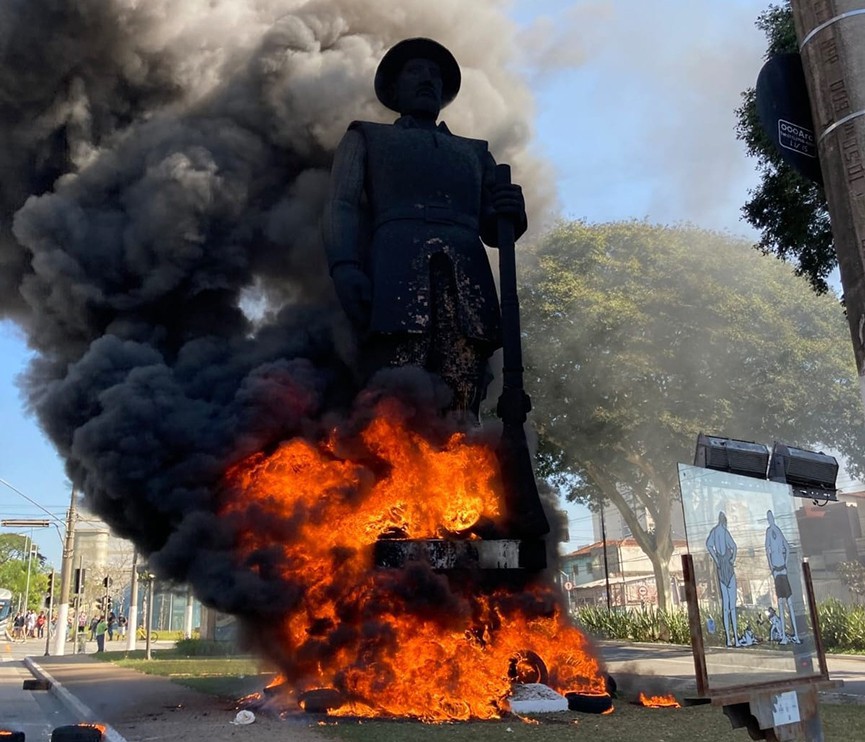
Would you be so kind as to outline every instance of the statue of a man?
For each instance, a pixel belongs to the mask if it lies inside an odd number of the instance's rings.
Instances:
[[[359,335],[361,363],[366,376],[383,367],[417,365],[439,375],[453,392],[450,409],[477,412],[484,391],[488,357],[501,345],[500,311],[491,269],[482,243],[496,247],[498,218],[513,219],[517,237],[526,230],[525,204],[519,185],[495,184],[494,163],[485,141],[456,136],[437,120],[441,109],[454,99],[460,87],[460,69],[452,54],[440,44],[424,37],[400,41],[384,55],[374,79],[378,100],[401,115],[392,125],[354,121],[336,151],[323,233],[328,263],[340,302]]]

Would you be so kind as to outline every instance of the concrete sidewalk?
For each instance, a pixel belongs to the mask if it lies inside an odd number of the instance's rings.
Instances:
[[[309,727],[318,721],[301,713],[282,719],[258,715],[254,724],[246,726],[233,725],[237,710],[234,703],[192,690],[163,677],[149,675],[98,660],[87,654],[77,654],[58,657],[28,657],[23,661],[33,674],[52,683],[51,691],[83,722],[93,722],[109,726],[104,737],[109,742],[148,742],[162,740],[229,742],[279,734],[304,742],[320,742],[322,738]]]

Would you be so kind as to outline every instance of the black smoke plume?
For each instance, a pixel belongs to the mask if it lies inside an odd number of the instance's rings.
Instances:
[[[388,120],[371,91],[375,66],[386,48],[405,36],[429,35],[450,46],[463,65],[464,91],[445,117],[455,131],[489,139],[498,159],[511,162],[535,205],[549,194],[544,168],[526,151],[531,107],[527,90],[506,66],[513,53],[513,32],[495,0],[471,2],[262,1],[5,0],[0,11],[0,315],[22,326],[36,356],[24,379],[29,404],[91,508],[119,534],[134,541],[159,576],[191,583],[201,600],[225,611],[251,616],[282,611],[299,601],[298,590],[267,571],[267,552],[241,565],[233,551],[237,525],[216,516],[225,469],[246,457],[299,435],[314,439],[350,406],[357,392],[350,337],[326,274],[318,228],[333,150],[352,118]]]

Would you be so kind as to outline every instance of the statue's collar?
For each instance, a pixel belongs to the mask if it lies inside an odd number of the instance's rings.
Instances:
[[[408,115],[403,115],[394,122],[394,125],[403,128],[421,128],[415,117]],[[435,130],[441,133],[447,134],[451,134],[451,133],[443,120],[436,125]]]

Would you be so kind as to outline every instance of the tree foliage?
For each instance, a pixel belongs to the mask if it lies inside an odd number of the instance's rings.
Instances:
[[[29,592],[28,588],[28,550],[29,538],[22,535],[9,533],[0,535],[0,586],[13,592],[13,599],[16,605],[27,596],[29,608],[40,609],[48,582],[44,567],[45,559],[37,552],[29,566]]]
[[[837,263],[833,242],[826,199],[822,187],[804,178],[784,162],[759,122],[755,90],[751,88],[742,93],[743,103],[737,110],[737,138],[745,142],[749,156],[756,158],[761,180],[742,209],[745,219],[761,233],[759,248],[794,263],[799,274],[806,277],[817,292],[827,292],[826,279]],[[772,5],[757,18],[756,26],[766,34],[768,45],[766,59],[777,53],[792,52],[798,49],[791,6],[788,0],[778,5]]]
[[[12,533],[0,534],[0,567],[11,561],[18,561],[26,558],[27,546],[29,539],[25,536]]]
[[[689,227],[671,228],[636,222],[596,225],[562,223],[535,247],[525,250],[522,298],[526,344],[527,383],[535,407],[534,418],[541,440],[541,474],[564,489],[572,500],[596,502],[600,499],[616,504],[641,547],[654,562],[659,586],[672,550],[671,518],[678,492],[676,463],[692,461],[698,432],[768,443],[778,440],[807,449],[830,447],[848,457],[853,474],[865,472],[865,441],[856,375],[843,315],[835,299],[803,290],[804,283],[785,263],[752,250],[743,241]],[[623,493],[628,491],[651,515],[655,530],[647,530],[636,518]]]
[[[865,595],[865,565],[855,561],[853,562],[843,562],[838,564],[836,570],[841,580],[849,590],[859,596]]]

